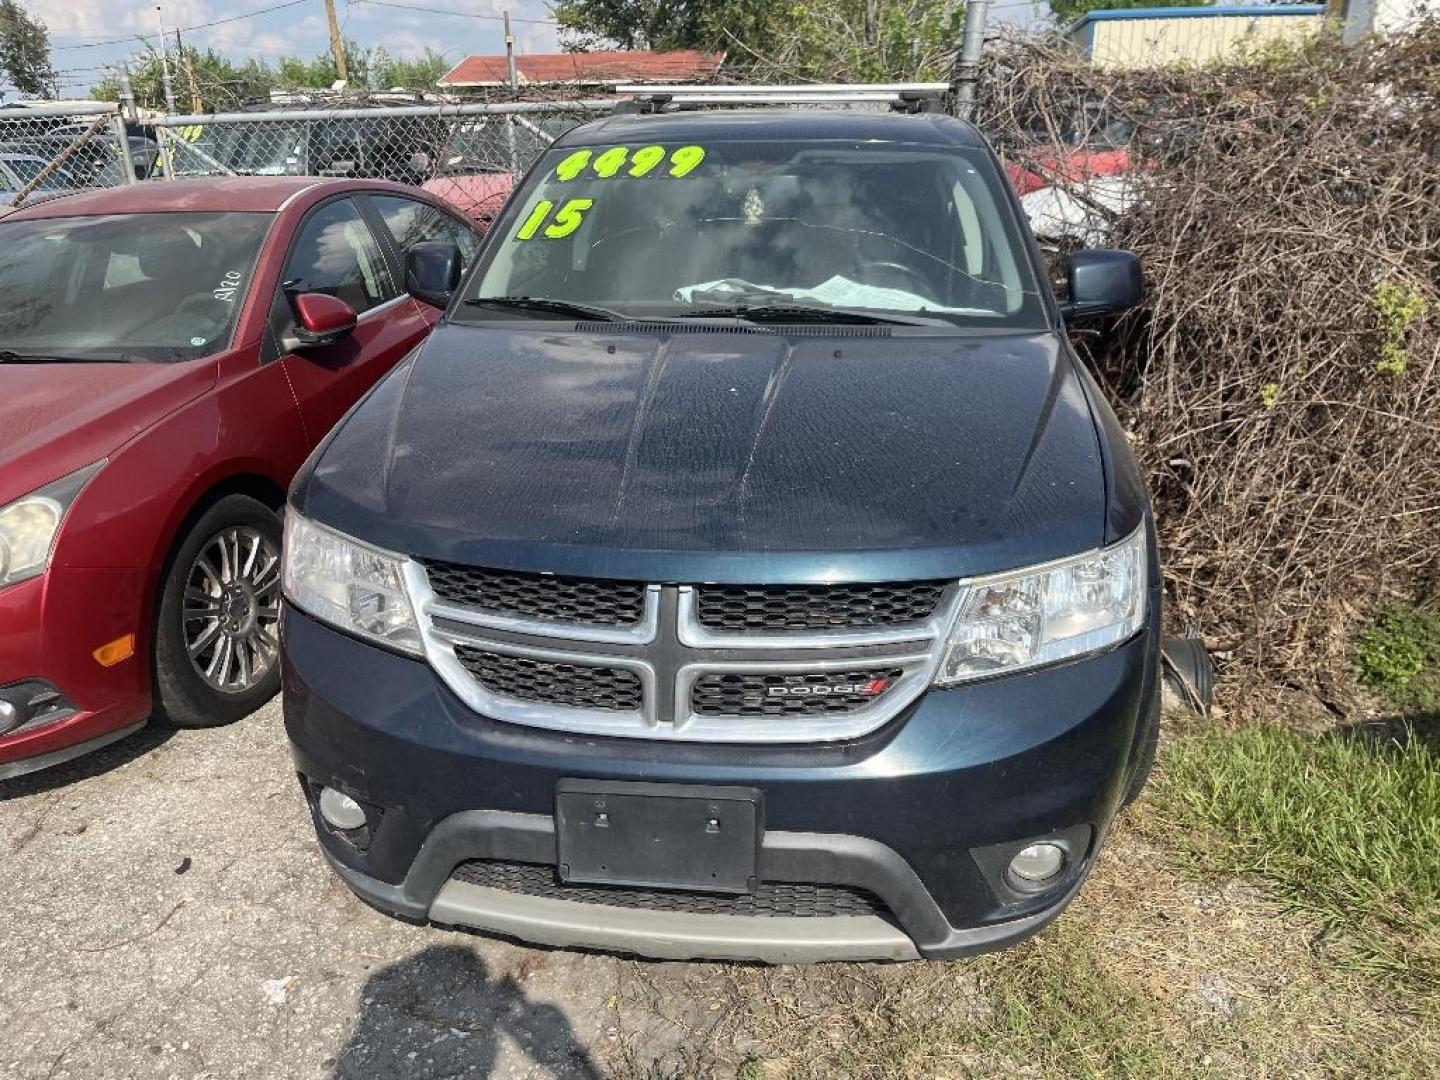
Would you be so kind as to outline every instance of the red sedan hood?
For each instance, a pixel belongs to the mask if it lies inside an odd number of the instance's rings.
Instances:
[[[215,385],[215,364],[203,361],[179,364],[119,363],[0,363],[0,505],[113,452],[131,438]]]

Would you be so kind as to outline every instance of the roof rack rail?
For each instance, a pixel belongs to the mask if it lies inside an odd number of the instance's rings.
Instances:
[[[652,85],[622,84],[615,87],[615,93],[629,99],[617,104],[617,112],[659,112],[718,105],[820,105],[887,104],[897,111],[912,112],[941,111],[946,97],[952,88],[947,82],[924,83],[727,85]]]

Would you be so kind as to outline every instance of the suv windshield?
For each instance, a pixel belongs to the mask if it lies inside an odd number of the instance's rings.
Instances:
[[[259,213],[164,213],[44,219],[0,223],[0,353],[24,358],[174,362],[205,356],[227,347],[272,215]]]
[[[927,314],[964,325],[1040,329],[1045,318],[1022,238],[988,152],[946,146],[828,141],[732,141],[700,144],[603,145],[554,149],[537,165],[498,227],[481,269],[471,280],[459,318],[493,318],[501,308],[485,299],[516,298],[584,305],[625,317],[659,317],[741,312],[765,306]],[[505,317],[554,318],[565,313],[562,304],[504,306]]]

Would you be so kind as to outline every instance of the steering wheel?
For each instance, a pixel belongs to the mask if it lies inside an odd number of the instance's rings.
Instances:
[[[894,275],[898,274],[906,280],[905,290],[929,299],[934,299],[933,291],[927,279],[910,267],[897,262],[885,260],[866,261],[857,266],[856,272],[863,280],[869,271],[875,270]]]

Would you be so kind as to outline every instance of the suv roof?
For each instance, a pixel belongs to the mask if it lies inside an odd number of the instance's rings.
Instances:
[[[554,142],[556,146],[584,146],[623,140],[696,141],[742,138],[761,140],[869,140],[974,147],[984,146],[983,136],[969,123],[938,113],[907,114],[835,110],[801,110],[784,108],[677,112],[660,114],[622,114],[596,120],[574,128]]]

